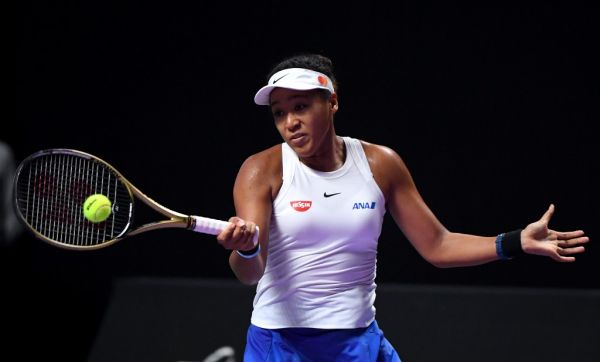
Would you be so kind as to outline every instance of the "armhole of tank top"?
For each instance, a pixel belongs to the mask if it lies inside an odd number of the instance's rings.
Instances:
[[[377,191],[383,200],[385,200],[383,193],[375,180],[373,175],[367,158],[364,149],[360,140],[349,137],[343,137],[347,148],[359,170],[367,182],[373,186]]]
[[[284,197],[288,190],[292,182],[294,176],[296,163],[295,161],[296,155],[284,141],[281,146],[282,158],[282,185],[277,195],[273,201],[273,212],[275,212],[275,208],[281,201]]]

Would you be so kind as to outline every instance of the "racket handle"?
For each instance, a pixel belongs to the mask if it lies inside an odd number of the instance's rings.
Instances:
[[[190,216],[195,220],[195,224],[192,231],[208,234],[217,235],[227,227],[229,226],[230,222],[209,218],[197,216]],[[253,243],[255,247],[258,243],[259,229],[256,225],[256,231],[253,238]]]

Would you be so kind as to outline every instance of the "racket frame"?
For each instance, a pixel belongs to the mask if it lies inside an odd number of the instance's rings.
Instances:
[[[180,213],[172,210],[160,204],[142,192],[120,173],[117,169],[107,162],[94,155],[82,151],[65,148],[55,148],[38,151],[25,158],[17,168],[15,172],[13,187],[13,204],[20,221],[38,238],[50,244],[64,249],[77,250],[94,250],[107,247],[127,237],[137,235],[148,231],[169,228],[179,228],[197,231],[196,223],[197,217]],[[22,215],[18,202],[17,191],[17,185],[22,169],[32,161],[43,156],[50,155],[62,155],[73,155],[74,156],[100,163],[114,174],[127,191],[131,201],[131,208],[129,211],[129,221],[122,232],[115,237],[106,241],[97,244],[89,245],[79,245],[62,242],[53,239],[46,236],[40,232],[27,221],[26,217]],[[141,201],[155,211],[169,219],[151,222],[138,226],[132,229],[132,222],[134,214],[135,204],[136,199]]]

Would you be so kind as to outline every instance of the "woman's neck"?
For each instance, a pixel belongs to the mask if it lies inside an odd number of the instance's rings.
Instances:
[[[319,171],[326,172],[334,171],[342,167],[346,158],[346,149],[345,144],[342,138],[335,135],[315,154],[309,157],[303,158],[299,158],[301,162],[312,169]]]

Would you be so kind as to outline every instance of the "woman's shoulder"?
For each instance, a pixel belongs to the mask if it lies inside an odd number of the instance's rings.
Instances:
[[[274,163],[281,162],[282,144],[278,144],[253,154],[248,157],[245,161],[254,164],[259,164],[263,166],[269,166]]]
[[[372,159],[380,161],[392,160],[392,159],[400,157],[396,151],[390,147],[385,145],[370,142],[360,139],[358,139],[362,146],[368,159],[370,160]]]
[[[258,172],[265,176],[273,174],[281,173],[282,165],[282,160],[281,152],[282,144],[278,144],[253,154],[246,158],[241,167],[242,170],[246,170],[254,172]]]
[[[281,143],[249,156],[243,163],[239,170],[236,180],[236,188],[250,190],[257,195],[264,191],[265,193],[269,193],[273,199],[281,185],[282,175],[282,170]]]
[[[405,185],[410,183],[411,178],[410,173],[404,162],[400,156],[395,150],[388,146],[373,143],[361,140],[361,142],[371,170],[375,179],[388,201],[391,190],[396,189],[397,185]],[[410,188],[401,188],[407,190]]]
[[[394,174],[398,176],[404,175],[408,173],[408,170],[404,161],[402,158],[392,147],[360,140],[366,155],[367,159],[372,170],[375,174]]]

